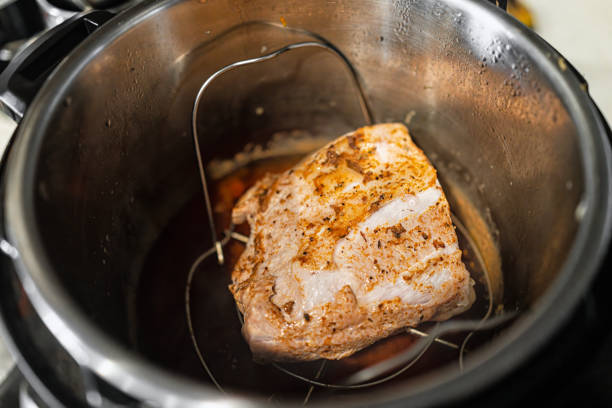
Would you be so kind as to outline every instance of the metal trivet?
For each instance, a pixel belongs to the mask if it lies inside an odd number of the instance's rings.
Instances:
[[[517,315],[512,311],[492,318],[493,308],[493,299],[490,279],[484,262],[467,230],[457,217],[452,216],[453,222],[467,240],[474,251],[477,261],[484,272],[489,302],[485,315],[479,320],[453,320],[436,324],[429,333],[413,328],[405,328],[407,333],[420,337],[418,341],[402,353],[360,370],[352,374],[339,383],[335,384],[319,381],[328,361],[323,360],[314,378],[305,377],[277,363],[271,363],[276,369],[309,385],[307,393],[303,401],[304,405],[308,402],[315,387],[319,387],[338,390],[347,390],[371,387],[388,381],[400,375],[417,363],[434,342],[459,351],[459,368],[463,371],[463,362],[467,344],[475,331],[491,329],[509,321]],[[232,63],[217,70],[204,82],[197,93],[192,112],[192,133],[205,204],[212,238],[213,246],[198,257],[191,266],[188,276],[185,291],[185,309],[188,328],[195,351],[205,371],[219,391],[225,393],[223,386],[219,383],[210,369],[199,347],[191,319],[191,286],[196,270],[204,260],[215,254],[220,265],[224,265],[225,259],[223,249],[232,239],[246,244],[249,238],[234,231],[234,225],[230,224],[221,240],[217,236],[204,165],[200,147],[196,121],[200,102],[208,86],[218,77],[231,70],[272,59],[292,50],[309,47],[322,48],[337,56],[344,64],[350,73],[358,92],[360,105],[366,125],[372,125],[374,121],[357,72],[346,56],[337,48],[323,37],[305,30],[286,27],[283,28],[309,36],[316,40],[293,43],[261,56]],[[444,335],[453,332],[468,332],[461,345],[442,339]],[[264,24],[272,26],[281,27],[275,23],[252,22],[244,24]],[[243,324],[242,316],[236,307],[238,320]]]

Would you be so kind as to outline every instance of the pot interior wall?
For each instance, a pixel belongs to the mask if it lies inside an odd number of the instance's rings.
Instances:
[[[532,305],[554,279],[573,240],[576,227],[574,212],[584,188],[575,128],[551,84],[522,44],[467,2],[459,8],[455,3],[359,1],[333,3],[299,1],[219,2],[185,1],[153,14],[99,51],[52,107],[54,116],[38,157],[35,189],[37,221],[56,274],[80,308],[105,331],[132,349],[143,341],[137,323],[139,290],[149,270],[144,265],[169,221],[200,191],[190,126],[191,106],[200,83],[221,66],[309,37],[303,33],[259,23],[238,26],[246,21],[286,21],[289,26],[309,29],[327,38],[348,56],[360,73],[377,122],[407,120],[414,139],[438,169],[453,210],[471,231],[494,279],[496,301],[510,308],[524,309]],[[217,80],[207,93],[198,118],[205,160],[230,158],[248,143],[264,144],[275,134],[288,135],[297,130],[328,139],[365,124],[353,82],[341,62],[325,50],[297,50],[270,62],[234,71]],[[187,270],[176,267],[184,261],[168,262],[168,297],[180,302]],[[159,315],[160,327],[178,327],[185,336],[184,315]],[[194,257],[211,243],[204,239],[193,248]],[[208,226],[203,222],[192,227],[208,238]]]

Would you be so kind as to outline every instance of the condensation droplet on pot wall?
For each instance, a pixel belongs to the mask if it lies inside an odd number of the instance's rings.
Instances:
[[[581,222],[581,221],[586,213],[587,208],[587,204],[583,201],[581,201],[577,206],[575,210],[575,218],[577,222]]]

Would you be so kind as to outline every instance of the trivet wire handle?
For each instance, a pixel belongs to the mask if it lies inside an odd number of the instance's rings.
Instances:
[[[313,41],[308,41],[290,44],[270,53],[254,58],[238,61],[223,67],[209,76],[199,89],[193,106],[192,115],[192,131],[199,171],[211,234],[217,256],[218,263],[223,265],[224,261],[223,247],[217,236],[214,220],[212,206],[208,189],[202,155],[200,148],[197,127],[197,115],[201,99],[205,91],[212,81],[224,73],[234,69],[240,67],[272,59],[288,51],[300,48],[309,47],[316,47],[325,49],[337,55],[344,63],[351,73],[356,86],[359,92],[359,100],[361,109],[367,124],[369,125],[373,123],[373,117],[356,71],[346,56],[334,46],[330,43]]]

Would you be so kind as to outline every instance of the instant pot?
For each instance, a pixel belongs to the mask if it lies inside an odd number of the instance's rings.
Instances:
[[[79,14],[41,36],[13,59],[0,78],[3,106],[19,123],[2,163],[1,290],[2,333],[20,367],[10,380],[28,379],[20,397],[43,406],[246,406],[276,404],[300,405],[309,391],[309,405],[421,406],[514,404],[535,391],[562,384],[555,373],[587,364],[607,334],[600,332],[609,322],[606,263],[612,222],[612,163],[609,127],[589,96],[587,83],[561,54],[495,4],[477,0],[395,1],[278,1],[170,0],[140,4],[118,14],[94,10]],[[463,371],[451,364],[360,391],[341,393],[304,387],[297,395],[275,370],[233,361],[242,358],[239,331],[218,362],[229,382],[224,394],[213,387],[189,345],[181,298],[190,262],[212,244],[203,212],[186,223],[191,235],[167,235],[177,216],[199,193],[199,178],[191,131],[191,111],[199,86],[219,68],[307,38],[306,31],[315,33],[341,50],[355,68],[377,122],[406,121],[412,136],[436,167],[454,213],[464,222],[494,282],[493,297],[499,312],[516,311],[519,317],[466,356]],[[293,58],[237,70],[209,90],[197,116],[201,150],[206,162],[230,160],[253,145],[264,146],[297,133],[330,138],[364,124],[354,88],[334,59],[312,50],[295,53]],[[210,264],[201,273],[197,290],[201,343],[218,349],[217,338],[237,325],[223,269]],[[162,242],[179,247],[181,256],[158,260]]]

